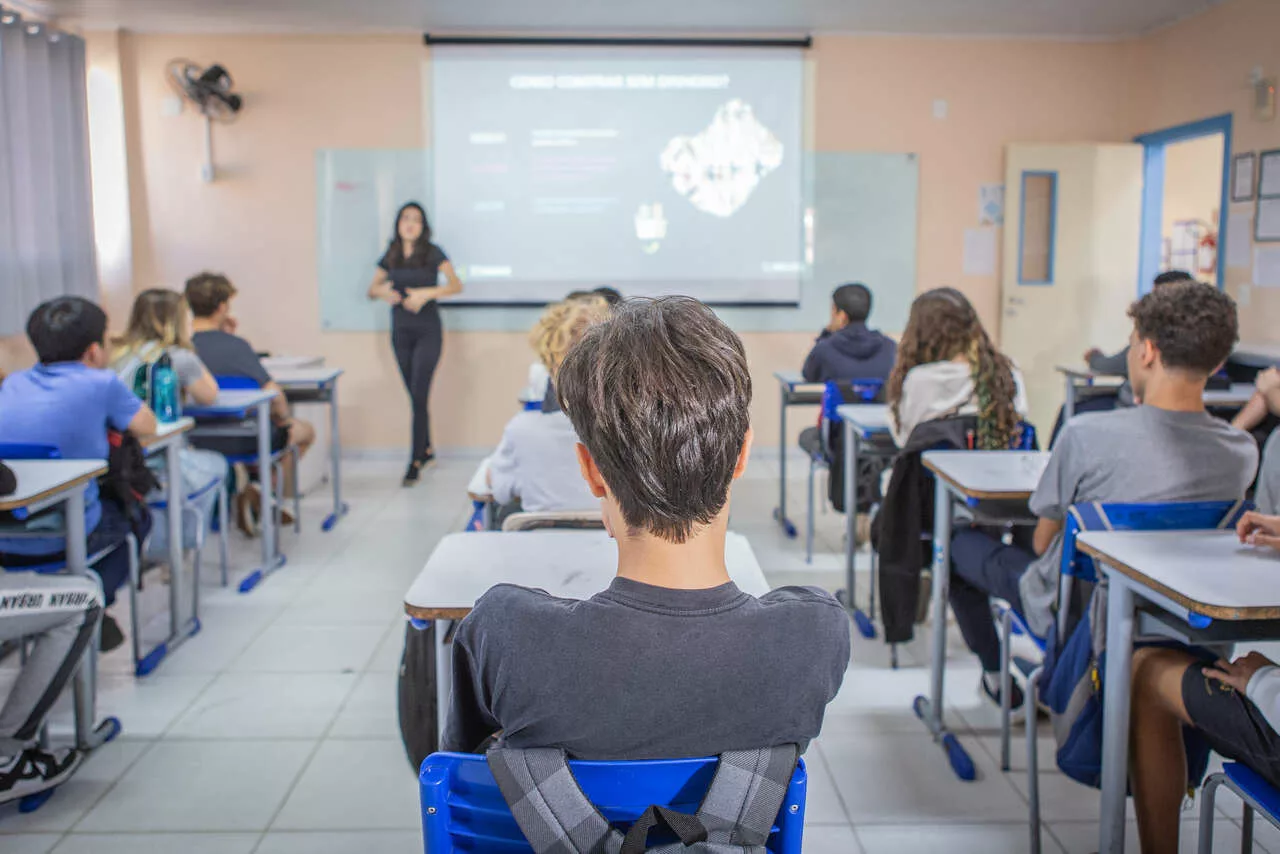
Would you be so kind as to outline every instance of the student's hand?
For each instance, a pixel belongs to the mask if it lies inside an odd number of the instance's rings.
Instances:
[[[1238,658],[1235,662],[1228,662],[1224,660],[1217,661],[1213,667],[1204,669],[1205,675],[1220,681],[1242,694],[1246,694],[1248,684],[1254,674],[1263,667],[1273,666],[1273,662],[1261,654],[1255,651],[1242,658]]]
[[[400,293],[389,286],[379,295],[382,300],[393,306],[401,305],[405,300]]]
[[[1258,391],[1264,394],[1268,394],[1280,388],[1280,370],[1274,367],[1261,371],[1255,379],[1255,384]]]
[[[1280,550],[1280,517],[1264,515],[1251,510],[1243,516],[1237,525],[1237,533],[1241,543],[1251,545],[1268,546],[1274,549]]]
[[[238,321],[232,316],[228,315],[222,322],[220,327],[221,331],[230,334],[236,334],[238,327]]]
[[[1095,347],[1086,351],[1083,357],[1083,361],[1088,364],[1095,358],[1103,355],[1102,351]]]

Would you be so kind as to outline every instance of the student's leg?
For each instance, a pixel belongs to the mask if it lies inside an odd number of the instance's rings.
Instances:
[[[0,593],[20,604],[0,617],[0,639],[9,640],[25,637],[34,638],[32,650],[0,712],[0,756],[10,756],[33,743],[46,716],[72,676],[94,634],[102,604],[97,583],[92,578],[72,576],[49,576],[32,573],[0,573]]]
[[[414,410],[413,424],[415,459],[422,459],[432,448],[429,413],[429,399],[432,380],[442,352],[442,330],[438,319],[434,324],[420,331],[413,350],[412,364],[411,394]]]
[[[141,544],[151,530],[152,522],[151,514],[145,513],[136,523],[128,518],[123,507],[111,499],[103,496],[101,503],[102,515],[98,526],[87,536],[87,553],[92,556],[108,548],[119,547],[132,532]],[[112,552],[92,567],[101,579],[105,598],[105,606],[109,608],[114,604],[117,590],[129,581],[129,559],[125,548],[115,548]]]
[[[990,596],[1006,599],[1016,609],[1021,610],[1018,581],[1034,558],[1032,553],[1017,545],[1007,546],[977,529],[960,530],[953,538],[951,549],[952,567],[950,602],[967,645],[979,657],[986,672],[995,673],[1000,670],[1000,645],[989,603]]]
[[[1190,654],[1180,650],[1147,647],[1134,651],[1133,662],[1130,739],[1131,769],[1130,773],[1142,852],[1177,852],[1181,806],[1187,783],[1186,757],[1182,729],[1190,720],[1183,701],[1183,682],[1194,660]]]

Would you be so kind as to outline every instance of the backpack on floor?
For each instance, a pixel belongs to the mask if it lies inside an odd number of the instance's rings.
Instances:
[[[515,749],[497,748],[487,752],[488,765],[519,827],[536,854],[639,854],[646,851],[698,854],[763,854],[775,819],[781,807],[798,760],[797,746],[784,745],[768,749],[726,752],[720,756],[716,771],[696,814],[688,814],[657,805],[650,806],[625,833],[615,827],[586,796],[573,776],[564,750],[553,748]],[[647,838],[652,828],[661,827],[678,837],[679,842],[648,848]]]

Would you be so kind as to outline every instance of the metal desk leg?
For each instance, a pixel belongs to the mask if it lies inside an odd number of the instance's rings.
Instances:
[[[781,392],[780,396],[779,479],[779,503],[774,512],[774,519],[779,522],[788,538],[795,538],[797,534],[796,528],[787,516],[786,503],[787,478],[786,471],[787,443],[787,408],[790,395],[788,386],[784,383],[780,383]]]
[[[1105,702],[1104,707],[1099,854],[1122,854],[1125,843],[1125,821],[1128,774],[1131,672],[1135,621],[1135,598],[1132,589],[1119,573],[1108,573],[1107,620],[1107,664],[1104,687]]]
[[[435,623],[436,697],[437,722],[439,738],[443,739],[452,686],[452,671],[447,638],[453,621],[438,618]]]
[[[112,739],[121,730],[120,722],[114,717],[106,718],[101,725],[96,725],[96,685],[99,632],[95,631],[94,636],[84,654],[84,660],[77,670],[73,684],[75,729],[77,746],[82,750],[89,751]],[[66,560],[69,573],[82,576],[89,575],[85,521],[85,486],[81,485],[67,492],[65,504],[66,526]]]
[[[856,490],[857,449],[855,433],[851,420],[845,417],[842,421],[843,442],[845,462],[843,474],[844,481],[845,525],[845,549],[847,608],[856,611],[856,541],[856,501],[854,497]]]
[[[183,558],[183,507],[184,499],[180,463],[180,451],[179,442],[171,440],[165,448],[167,487],[167,512],[170,571],[170,639],[176,639],[184,622],[182,618]]]
[[[945,750],[953,770],[960,779],[970,781],[976,779],[976,771],[972,760],[954,734],[947,731],[943,718],[947,635],[946,619],[949,593],[950,557],[950,541],[952,529],[952,507],[950,494],[940,478],[935,478],[935,502],[933,578],[932,587],[932,631],[931,692],[929,697],[918,696],[913,705],[914,711]]]
[[[275,501],[272,468],[270,400],[266,400],[256,406],[256,414],[258,425],[258,457],[260,500],[260,514],[262,549],[262,567],[253,571],[241,581],[238,589],[242,593],[248,593],[269,574],[284,564],[284,556],[277,553],[274,507]]]
[[[1073,417],[1076,404],[1076,386],[1074,378],[1068,375],[1066,378],[1066,384],[1063,411],[1064,424]]]
[[[340,437],[337,381],[335,380],[328,388],[328,401],[330,412],[330,439],[331,473],[333,492],[333,511],[322,523],[322,530],[327,532],[333,528],[348,509],[342,498],[341,473],[341,442]]]

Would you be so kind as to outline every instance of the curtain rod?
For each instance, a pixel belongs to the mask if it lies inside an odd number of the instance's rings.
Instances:
[[[429,45],[571,46],[646,47],[740,47],[789,48],[806,49],[812,47],[812,36],[787,38],[692,38],[670,37],[551,37],[529,36],[475,36],[435,35],[424,33],[424,44]]]

